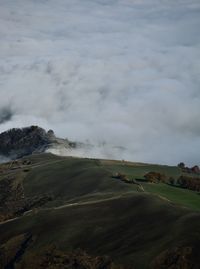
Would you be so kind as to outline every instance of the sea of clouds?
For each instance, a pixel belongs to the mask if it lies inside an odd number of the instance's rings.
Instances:
[[[172,164],[182,161],[191,164],[200,163],[200,0],[55,0],[0,0],[0,132],[15,127],[19,127],[36,124],[47,129],[51,128],[59,136],[82,142],[86,141],[97,146],[91,155],[99,157]]]

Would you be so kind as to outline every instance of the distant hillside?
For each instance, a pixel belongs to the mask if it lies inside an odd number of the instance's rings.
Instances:
[[[60,139],[55,136],[52,130],[46,132],[44,129],[37,126],[31,126],[24,128],[14,128],[0,134],[0,155],[6,157],[13,159],[22,157],[33,153],[44,152],[49,148],[59,145],[67,149],[74,148],[76,143],[71,142],[66,139]]]

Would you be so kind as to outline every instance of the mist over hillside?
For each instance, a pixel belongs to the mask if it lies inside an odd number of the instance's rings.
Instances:
[[[15,127],[29,126],[33,124],[41,126],[46,129],[53,129],[58,136],[75,141],[87,142],[97,145],[96,151],[90,152],[92,156],[98,155],[100,146],[100,157],[104,157],[160,163],[176,163],[183,161],[189,164],[199,163],[200,130],[199,126],[200,106],[200,96],[199,89],[200,81],[199,70],[200,48],[200,2],[196,0],[187,1],[183,0],[105,0],[73,0],[44,1],[23,0],[17,1],[0,1],[0,132]]]

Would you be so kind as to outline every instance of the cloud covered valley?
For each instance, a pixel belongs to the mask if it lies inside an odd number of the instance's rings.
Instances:
[[[91,156],[147,162],[174,164],[183,161],[189,164],[200,163],[199,147],[200,143],[200,2],[196,0],[67,0],[12,0],[6,1],[0,0],[0,132],[15,127],[20,127],[36,124],[48,129],[53,129],[58,136],[98,145],[91,151]]]

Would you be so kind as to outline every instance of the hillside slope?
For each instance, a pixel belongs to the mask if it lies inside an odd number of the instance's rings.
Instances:
[[[198,210],[199,195],[191,191],[190,192],[196,199],[197,211],[191,211],[188,205],[168,199],[161,195],[158,190],[151,194],[145,186],[154,186],[144,182],[144,192],[135,184],[129,184],[112,177],[113,172],[120,171],[119,162],[113,162],[111,167],[109,161],[56,156],[49,154],[40,154],[21,159],[16,162],[1,165],[0,182],[1,187],[0,194],[1,207],[0,242],[0,268],[82,268],[169,268],[198,268],[200,262],[198,252],[200,245],[200,214]],[[142,164],[133,164],[121,163],[122,167],[133,174],[134,169],[142,168]],[[176,173],[181,172],[173,167],[165,167],[159,166],[158,169]],[[151,166],[143,164],[143,168],[151,170]],[[5,206],[9,215],[5,215]]]

